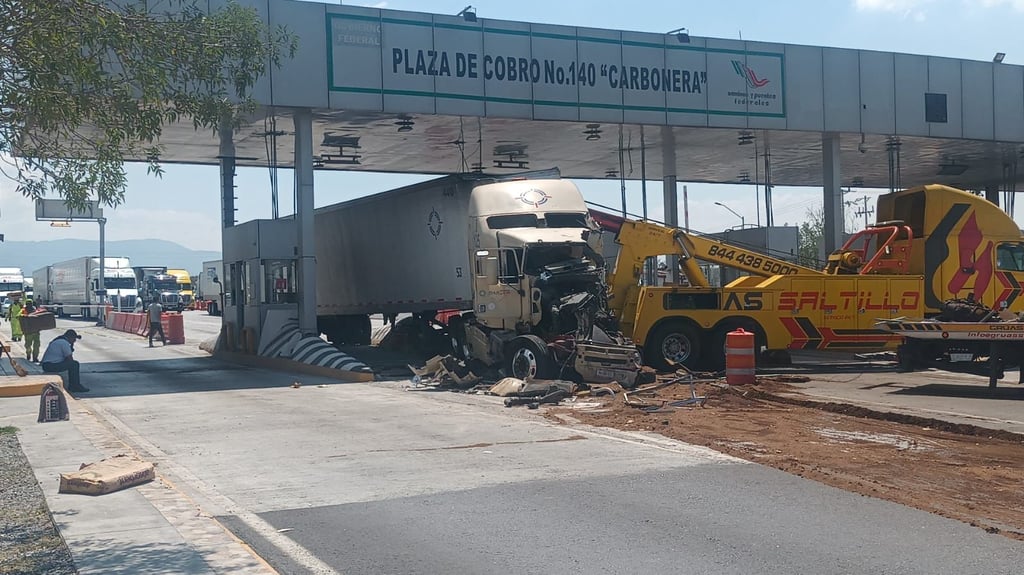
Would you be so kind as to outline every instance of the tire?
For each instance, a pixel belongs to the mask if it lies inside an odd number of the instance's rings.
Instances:
[[[536,336],[530,335],[515,337],[509,344],[506,357],[510,376],[523,380],[540,379],[549,379],[553,376],[554,364],[549,350],[545,342]]]
[[[465,352],[467,337],[465,325],[465,321],[462,316],[453,316],[449,318],[447,328],[454,354],[458,359],[468,359],[467,355]]]
[[[684,366],[691,369],[697,368],[700,362],[702,349],[700,340],[701,330],[686,322],[680,321],[669,321],[656,328],[648,338],[644,348],[644,356],[648,365],[659,371],[666,372],[675,371],[676,367],[670,361]]]

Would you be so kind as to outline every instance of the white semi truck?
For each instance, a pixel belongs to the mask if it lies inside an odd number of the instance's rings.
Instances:
[[[25,278],[21,268],[11,267],[0,267],[0,296],[4,296],[11,292],[24,292],[25,286]]]
[[[446,328],[459,351],[488,365],[505,366],[515,377],[559,377],[583,343],[601,342],[587,357],[631,372],[639,367],[639,357],[631,343],[618,337],[612,317],[608,314],[605,264],[601,254],[601,235],[590,218],[581,193],[573,183],[545,173],[546,179],[500,178],[469,175],[454,175],[318,209],[315,214],[316,237],[318,325],[334,343],[367,344],[370,338],[370,314],[413,314],[426,324],[434,322],[438,310],[460,310],[448,318]]]
[[[49,268],[49,293],[46,303],[55,308],[59,314],[64,316],[77,315],[87,318],[99,318],[99,307],[104,303],[110,304],[115,311],[130,312],[134,310],[138,294],[136,278],[128,257],[105,257],[106,269],[104,275],[105,298],[99,293],[100,257],[82,257],[53,264]]]

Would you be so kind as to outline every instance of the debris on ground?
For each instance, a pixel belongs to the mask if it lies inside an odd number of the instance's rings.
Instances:
[[[151,481],[155,478],[155,468],[154,463],[143,461],[135,457],[122,454],[93,463],[81,465],[78,471],[60,474],[59,493],[72,493],[90,495],[102,495]]]
[[[458,359],[451,355],[442,356],[437,355],[427,361],[423,367],[417,368],[411,365],[407,366],[413,373],[413,388],[422,388],[427,387],[443,389],[451,388],[465,390],[472,388],[481,382],[482,378],[473,373],[464,361]]]
[[[489,388],[488,393],[494,395],[505,397],[504,403],[506,407],[525,405],[530,409],[536,409],[542,404],[558,404],[564,399],[572,397],[580,391],[580,386],[573,382],[561,380],[532,380],[526,381],[515,378],[504,378]]]

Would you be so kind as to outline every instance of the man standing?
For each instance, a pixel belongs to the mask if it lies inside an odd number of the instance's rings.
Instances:
[[[38,330],[30,333],[27,326],[22,326],[24,330],[24,334],[26,359],[36,362],[39,362],[40,338],[40,334]],[[27,299],[24,307],[21,313],[21,317],[26,317],[38,311],[32,299]]]
[[[161,317],[163,310],[162,306],[158,301],[154,301],[149,306],[148,314],[150,323],[149,336],[149,347],[153,347],[153,338],[155,333],[159,332],[162,343],[166,346],[166,339],[162,325]]]
[[[12,302],[8,310],[8,315],[7,317],[11,324],[11,332],[13,341],[20,341],[23,335],[20,322],[20,318],[22,310],[23,309],[20,300],[20,296],[11,296]]]
[[[67,388],[69,392],[82,393],[91,391],[80,384],[80,367],[79,362],[73,359],[74,342],[82,338],[76,331],[70,329],[50,342],[42,357],[41,366],[45,373],[60,373],[67,370],[68,376]]]

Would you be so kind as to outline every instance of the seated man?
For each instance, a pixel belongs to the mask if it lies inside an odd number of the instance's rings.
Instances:
[[[50,342],[41,359],[40,365],[45,373],[59,373],[67,371],[68,375],[67,389],[71,392],[78,393],[88,392],[89,389],[81,385],[80,380],[79,362],[73,359],[74,342],[82,338],[74,330],[70,329]]]

